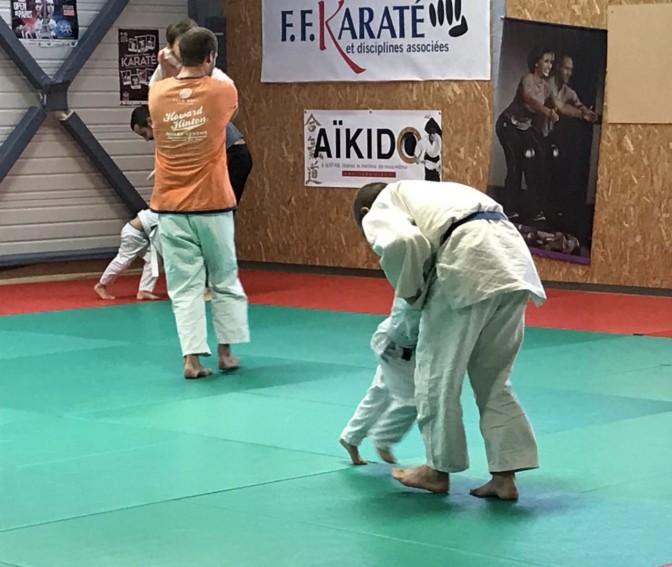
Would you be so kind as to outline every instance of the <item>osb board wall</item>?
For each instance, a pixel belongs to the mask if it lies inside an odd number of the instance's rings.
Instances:
[[[354,109],[400,109],[429,108],[443,111],[444,177],[485,189],[492,136],[491,84],[486,82],[421,82],[393,83],[261,84],[260,79],[262,46],[261,0],[226,0],[228,71],[238,85],[241,107],[236,122],[244,132],[253,155],[254,167],[237,218],[237,240],[240,260],[357,268],[377,268],[378,261],[356,230],[349,215],[353,190],[303,187],[303,110],[309,108]],[[672,288],[672,138],[672,126],[609,125],[606,109],[600,154],[592,264],[586,267],[537,258],[538,268],[544,280],[612,285]],[[508,0],[507,16],[525,19],[606,28],[608,0]]]

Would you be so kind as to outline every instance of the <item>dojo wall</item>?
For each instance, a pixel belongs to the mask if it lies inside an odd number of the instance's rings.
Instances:
[[[403,83],[261,84],[260,75],[262,47],[261,28],[261,0],[224,0],[227,23],[228,71],[239,87],[241,106],[236,122],[245,133],[255,164],[238,217],[239,256],[241,260],[358,268],[376,268],[378,262],[354,227],[350,217],[351,189],[307,188],[303,186],[303,110],[307,108],[360,109],[440,109],[443,113],[444,177],[486,189],[492,132],[492,85],[488,82],[413,82]],[[672,288],[672,126],[608,125],[608,93],[602,136],[596,201],[592,264],[586,267],[550,260],[536,259],[544,280],[611,285]],[[507,0],[508,17],[606,28],[608,0]]]
[[[119,244],[119,232],[128,219],[130,213],[54,117],[50,116],[0,185],[0,263],[53,257],[58,254],[85,258],[93,252],[114,254]],[[153,144],[148,144],[129,130],[131,107],[120,107],[118,69],[118,27],[160,29],[163,42],[163,31],[168,24],[187,13],[187,0],[131,0],[73,82],[69,91],[69,103],[144,198],[148,199],[153,186],[145,179],[153,167]],[[39,105],[39,96],[2,49],[0,51],[0,144],[4,141],[30,105]],[[28,49],[48,75],[53,75],[71,52],[71,47],[44,48],[28,45]],[[104,4],[104,0],[79,0],[77,4],[81,38]],[[0,16],[10,23],[9,2],[0,2]]]

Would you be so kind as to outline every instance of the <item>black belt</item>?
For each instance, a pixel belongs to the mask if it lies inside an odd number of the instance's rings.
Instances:
[[[441,247],[444,244],[454,231],[462,225],[470,221],[483,219],[488,220],[508,220],[508,217],[503,213],[496,211],[478,211],[467,216],[451,225],[441,238],[440,243]]]
[[[384,352],[381,356],[384,360],[388,359],[384,357],[392,354],[394,358],[399,358],[404,361],[410,361],[412,358],[415,351],[415,347],[405,347],[398,345],[392,341],[389,340]]]

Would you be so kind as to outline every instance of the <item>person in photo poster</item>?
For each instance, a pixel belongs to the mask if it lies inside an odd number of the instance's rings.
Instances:
[[[422,138],[418,143],[415,149],[414,155],[417,163],[424,165],[425,171],[425,181],[441,182],[441,173],[442,131],[435,119],[430,117],[425,126],[425,131],[428,135]]]
[[[546,212],[547,228],[567,231],[572,234],[564,235],[562,248],[570,253],[577,249],[580,241],[586,242],[590,235],[580,226],[585,224],[585,209],[574,211],[566,211],[566,203],[585,201],[585,195],[581,195],[581,188],[585,186],[585,181],[580,178],[579,170],[589,168],[589,163],[577,168],[576,164],[590,155],[590,148],[581,134],[584,129],[599,122],[601,116],[583,103],[575,90],[571,88],[570,83],[574,70],[574,58],[566,53],[560,53],[554,64],[551,80],[552,99],[548,102],[558,113],[559,121],[548,125],[548,143],[551,169],[550,182],[544,197],[543,207]],[[565,190],[577,193],[574,198],[566,199]],[[553,233],[553,237],[559,240],[559,236]]]
[[[588,264],[590,260],[601,117],[606,69],[606,32],[597,29],[506,19],[504,23],[499,75],[495,90],[495,129],[497,140],[492,147],[488,193],[501,203],[535,254],[565,261]]]
[[[495,127],[497,136],[504,151],[507,171],[504,186],[504,193],[501,200],[507,214],[511,220],[525,224],[541,219],[541,196],[546,190],[549,170],[544,135],[549,125],[560,119],[556,110],[545,105],[552,94],[549,79],[555,56],[553,51],[547,48],[534,48],[529,52],[527,61],[529,73],[521,78],[513,100],[498,118]],[[527,189],[525,199],[521,195],[524,174]]]
[[[54,32],[56,28],[55,22],[53,22],[54,6],[53,0],[46,0],[46,4],[41,0],[36,0],[35,5],[35,35],[46,39],[55,36]],[[46,27],[45,24],[45,18],[46,20]]]
[[[578,118],[594,124],[599,120],[599,116],[592,108],[588,108],[579,98],[576,92],[569,85],[574,69],[574,62],[572,56],[565,54],[561,54],[555,61],[553,68],[551,84],[554,102],[559,113],[560,117]]]
[[[55,17],[55,9],[54,0],[45,0],[46,14],[46,19],[47,25],[44,29],[45,33],[44,32],[45,37],[50,37],[53,39],[61,38],[65,36],[69,36],[73,33],[68,22],[63,19],[57,20]],[[46,30],[48,27],[48,34]]]
[[[51,35],[52,38],[56,38],[58,35],[57,30],[59,26],[57,21],[54,18],[54,13],[55,9],[54,4],[54,0],[46,0],[47,14],[48,22]]]
[[[36,0],[34,5],[35,9],[35,33],[38,38],[43,39],[53,39],[58,40],[77,39],[79,31],[76,15],[76,10],[74,1],[69,4],[64,5],[62,0]]]
[[[44,6],[41,0],[37,0],[35,4],[35,21],[34,28],[35,38],[39,37],[43,29],[43,18],[45,14]]]

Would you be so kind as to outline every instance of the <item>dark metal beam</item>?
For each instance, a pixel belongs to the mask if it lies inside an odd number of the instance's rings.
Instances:
[[[21,155],[41,126],[47,117],[47,113],[42,108],[34,107],[30,107],[19,123],[0,147],[0,182],[4,179]]]
[[[32,56],[16,36],[10,26],[5,22],[3,18],[0,18],[0,45],[26,78],[36,89],[41,90],[48,85],[51,81],[50,77],[44,72]]]
[[[87,156],[126,206],[131,213],[135,215],[139,211],[147,208],[147,204],[95,137],[76,113],[72,112],[62,118],[61,122],[66,130]]]
[[[114,25],[120,15],[128,4],[130,0],[107,0],[107,1],[85,33],[54,77],[54,82],[59,83],[63,82],[67,83],[71,83],[89,59],[104,37]]]
[[[49,112],[54,111],[69,111],[68,100],[68,89],[69,83],[63,82],[60,83],[52,82],[43,91],[42,105],[45,110]]]
[[[68,88],[128,4],[130,0],[106,0],[104,5],[77,45],[52,79],[45,73],[15,35],[10,26],[0,17],[0,47],[4,48],[10,57],[25,76],[42,95],[42,108],[31,108],[14,131],[0,148],[0,181],[4,178],[24,150],[47,116],[46,111],[68,111]],[[106,151],[76,113],[71,112],[60,120],[64,127],[126,206],[134,214],[147,207],[146,203]]]

